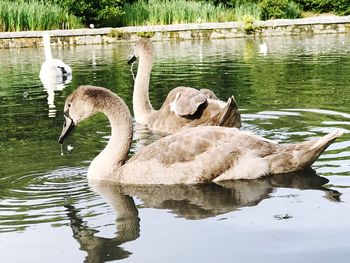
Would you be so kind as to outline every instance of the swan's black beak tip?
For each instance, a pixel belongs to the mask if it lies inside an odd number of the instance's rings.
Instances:
[[[73,120],[69,117],[65,115],[64,118],[64,122],[62,131],[60,136],[58,140],[58,141],[61,145],[64,141],[71,133],[74,129],[75,125]]]
[[[127,63],[130,65],[130,64],[134,63],[137,59],[138,58],[134,55],[130,58],[129,58]]]

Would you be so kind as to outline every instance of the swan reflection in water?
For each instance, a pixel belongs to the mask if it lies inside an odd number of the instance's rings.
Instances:
[[[48,110],[48,116],[51,117],[55,117],[56,115],[56,107],[54,103],[55,91],[61,91],[70,83],[72,79],[72,75],[69,75],[62,78],[51,77],[49,76],[46,78],[40,78],[41,81],[43,85],[44,89],[47,93],[48,94],[47,101],[49,109]]]
[[[330,201],[340,202],[340,192],[322,186],[330,181],[316,174],[311,168],[302,172],[280,175],[253,180],[245,180],[225,181],[218,184],[192,185],[124,185],[96,182],[90,182],[90,187],[110,204],[116,212],[116,226],[117,230],[113,238],[96,237],[97,230],[90,229],[79,215],[79,210],[75,209],[73,205],[66,205],[67,213],[73,233],[73,237],[80,243],[80,249],[87,252],[86,262],[102,262],[120,259],[128,257],[131,253],[121,247],[124,243],[139,238],[140,228],[138,213],[133,197],[140,199],[143,207],[169,210],[178,217],[194,220],[212,217],[237,210],[242,207],[255,206],[265,199],[269,198],[274,189],[281,188],[311,189],[324,191],[325,197]]]

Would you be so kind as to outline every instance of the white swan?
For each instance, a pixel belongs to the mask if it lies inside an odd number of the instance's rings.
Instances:
[[[190,87],[177,87],[170,91],[160,110],[154,110],[149,99],[149,86],[150,78],[153,62],[153,51],[151,39],[146,38],[141,38],[135,45],[134,52],[134,56],[129,60],[129,64],[133,63],[139,57],[139,63],[134,85],[133,100],[133,109],[136,122],[147,125],[150,129],[162,132],[171,133],[178,131],[185,127],[193,127],[203,125],[210,125],[232,127],[240,128],[241,124],[240,114],[235,100],[232,95],[227,102],[220,101],[217,97],[211,90],[205,89],[198,90]]]
[[[89,86],[80,86],[66,99],[64,110],[64,117],[65,121],[59,141],[61,144],[75,125],[98,112],[104,113],[109,119],[112,129],[111,137],[106,147],[91,163],[88,172],[88,179],[93,180],[99,180],[112,181],[127,184],[193,184],[235,179],[254,179],[268,175],[287,173],[302,170],[311,165],[328,146],[338,137],[342,134],[342,130],[336,130],[321,138],[294,144],[281,145],[258,136],[232,128],[213,126],[203,126],[186,129],[180,132],[164,137],[153,143],[143,148],[126,161],[131,144],[133,131],[131,115],[127,106],[119,96],[104,88]]]
[[[44,63],[42,64],[39,76],[44,86],[48,86],[54,83],[57,85],[66,84],[71,80],[72,76],[72,69],[60,59],[53,59],[50,44],[50,36],[48,33],[44,33],[43,36],[45,59]]]

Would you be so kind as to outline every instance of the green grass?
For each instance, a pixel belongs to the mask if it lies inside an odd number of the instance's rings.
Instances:
[[[254,20],[260,20],[261,16],[261,10],[258,4],[251,3],[247,3],[247,4],[240,5],[236,7],[235,8],[235,14],[236,20],[243,21],[245,17],[250,16],[254,18]]]
[[[189,23],[212,22],[218,22],[235,21],[235,11],[220,4],[216,6],[210,3],[181,0],[149,0],[147,4],[144,0],[140,0],[132,4],[125,4],[123,8],[122,25],[126,26],[147,25],[159,25],[172,24]]]
[[[14,31],[35,30],[64,29],[77,28],[82,26],[79,19],[72,15],[65,9],[59,6],[42,1],[28,0],[27,1],[23,0],[14,2],[7,0],[0,0],[0,31]]]

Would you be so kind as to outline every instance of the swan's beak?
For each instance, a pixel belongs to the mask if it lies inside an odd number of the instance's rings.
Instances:
[[[127,63],[130,65],[131,64],[137,60],[137,58],[134,54],[128,61]]]
[[[62,132],[59,138],[58,142],[61,144],[62,144],[64,140],[68,137],[73,130],[75,126],[74,121],[68,116],[64,115],[64,122]]]

